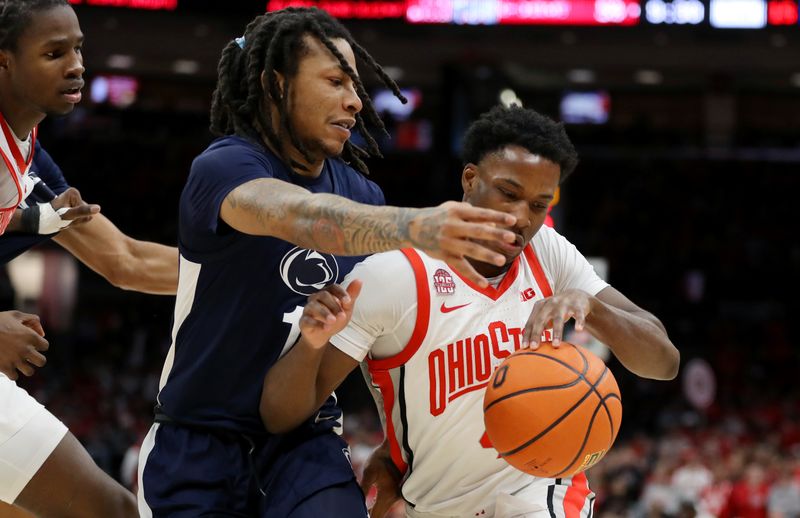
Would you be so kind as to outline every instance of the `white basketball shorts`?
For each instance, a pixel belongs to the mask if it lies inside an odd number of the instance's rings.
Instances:
[[[0,372],[0,501],[12,504],[64,437],[67,431],[66,426],[48,411],[24,390],[18,387],[14,382]]]

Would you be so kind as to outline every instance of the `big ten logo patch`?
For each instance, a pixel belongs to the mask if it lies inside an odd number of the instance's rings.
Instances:
[[[452,277],[449,272],[443,269],[438,269],[433,276],[433,284],[435,289],[438,294],[446,295],[453,294],[455,290],[455,284]]]
[[[583,471],[591,467],[599,461],[605,454],[607,450],[604,449],[597,452],[591,453],[586,455],[583,462],[577,471]]]
[[[528,301],[534,298],[536,295],[535,291],[531,288],[527,288],[527,289],[521,291],[520,293],[521,301],[524,302]]]

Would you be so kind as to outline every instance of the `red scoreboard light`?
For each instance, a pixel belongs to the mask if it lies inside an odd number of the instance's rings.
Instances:
[[[289,7],[317,7],[337,18],[360,19],[373,19],[402,18],[406,15],[407,4],[405,0],[354,1],[350,0],[270,0],[267,5],[267,11],[274,11]]]
[[[175,10],[178,6],[178,0],[69,0],[69,4],[109,7],[118,7],[142,9],[157,10]]]
[[[266,11],[273,11],[288,7],[318,7],[339,18],[379,19],[384,18],[405,18],[409,23],[430,24],[495,25],[501,24],[560,25],[637,25],[641,16],[641,0],[350,0],[269,0]]]
[[[406,19],[411,23],[447,23],[473,25],[517,24],[544,25],[638,25],[641,14],[641,6],[639,0],[408,0]]]
[[[798,4],[796,0],[769,0],[768,7],[767,21],[769,25],[794,25],[798,23]]]

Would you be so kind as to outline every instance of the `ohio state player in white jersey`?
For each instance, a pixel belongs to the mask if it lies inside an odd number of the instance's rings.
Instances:
[[[17,207],[27,196],[34,185],[28,179],[28,174],[33,158],[33,151],[37,133],[36,127],[29,133],[25,140],[20,140],[14,133],[0,112],[0,236],[4,233]]]
[[[500,507],[542,511],[549,505],[558,517],[566,515],[564,501],[586,516],[593,496],[583,475],[564,480],[538,479],[517,470],[498,457],[485,436],[482,412],[483,389],[496,366],[510,353],[522,347],[523,330],[536,302],[569,289],[582,289],[593,296],[608,286],[574,247],[552,229],[543,227],[495,285],[483,290],[466,281],[444,263],[413,250],[375,255],[356,267],[351,275],[364,283],[349,325],[329,342],[359,362],[367,357],[371,384],[384,411],[392,461],[406,475],[402,488],[403,497],[414,506],[408,514],[433,513],[449,516],[493,516],[498,495],[506,495]],[[521,491],[536,498],[510,497]],[[551,339],[549,328],[542,338]],[[550,485],[554,491],[548,503]]]
[[[302,338],[266,375],[261,405],[262,418],[268,430],[278,433],[290,429],[313,412],[359,362],[367,358],[370,384],[379,391],[375,397],[385,416],[386,447],[379,450],[402,475],[402,491],[408,517],[494,516],[500,518],[532,516],[577,518],[591,513],[593,496],[582,473],[568,479],[539,479],[515,470],[499,459],[484,436],[481,392],[496,365],[514,350],[550,339],[558,346],[566,319],[575,318],[576,328],[585,328],[609,346],[624,366],[644,378],[671,379],[677,374],[679,356],[658,320],[601,280],[577,249],[552,229],[541,227],[557,186],[575,168],[576,154],[561,126],[529,109],[494,108],[469,128],[464,144],[465,166],[461,176],[465,202],[505,211],[516,217],[517,242],[496,248],[508,258],[504,268],[476,262],[474,268],[495,283],[482,290],[443,263],[412,249],[375,255],[356,267],[346,280],[347,289],[336,286],[311,296],[300,322]],[[379,486],[379,500],[373,516],[381,516],[395,494],[386,484]],[[375,480],[375,466],[386,466],[372,461],[365,479],[367,486]]]

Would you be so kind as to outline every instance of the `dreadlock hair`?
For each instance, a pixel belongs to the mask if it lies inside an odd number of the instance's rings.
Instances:
[[[363,104],[362,112],[356,115],[356,128],[367,142],[366,151],[347,140],[342,153],[342,158],[364,174],[368,174],[368,168],[362,159],[369,156],[382,156],[375,140],[365,126],[365,120],[386,134],[386,130],[362,82],[331,40],[341,38],[349,43],[357,57],[368,64],[386,85],[403,103],[407,102],[396,84],[366,50],[355,42],[348,30],[326,12],[316,8],[287,8],[259,16],[247,25],[243,39],[232,40],[224,49],[218,65],[218,82],[212,100],[210,130],[217,135],[236,134],[262,144],[265,137],[285,163],[300,169],[306,168],[289,158],[279,137],[287,135],[295,148],[308,160],[312,160],[309,152],[298,139],[288,117],[288,99],[292,79],[298,70],[300,58],[309,51],[303,37],[307,35],[316,38],[337,58],[342,69],[350,77]],[[269,98],[276,104],[279,116],[278,133],[273,129],[272,113],[267,104]],[[283,93],[279,86],[277,72],[284,76]],[[263,87],[260,77],[266,71],[267,93]]]
[[[34,13],[38,11],[47,10],[56,7],[65,6],[69,5],[67,0],[0,0],[0,49],[7,50],[16,51],[19,37],[28,26]]]
[[[486,155],[497,152],[510,145],[521,146],[531,153],[539,155],[559,165],[561,171],[560,184],[573,172],[578,162],[577,152],[566,133],[563,123],[556,123],[551,119],[532,110],[513,105],[511,107],[497,106],[485,113],[467,129],[462,148],[462,155],[464,163],[478,164]]]

